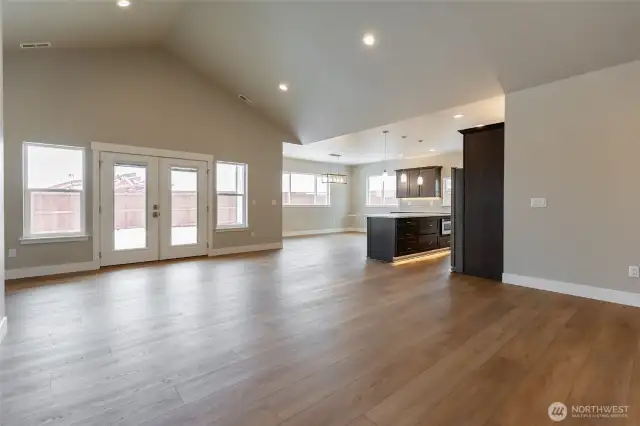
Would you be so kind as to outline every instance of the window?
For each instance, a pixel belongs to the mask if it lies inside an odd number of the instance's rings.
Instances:
[[[451,206],[452,192],[452,178],[450,177],[444,177],[443,179],[442,190],[442,206]]]
[[[23,235],[25,239],[32,239],[52,237],[82,236],[86,233],[85,224],[85,185],[84,181],[85,173],[84,148],[24,142],[23,146],[24,200],[23,223]]]
[[[391,206],[395,206],[399,203],[396,198],[396,179],[395,175],[390,175],[386,177],[379,175],[375,176],[369,176],[367,180],[367,206],[383,206],[387,205]]]
[[[245,164],[222,162],[217,162],[216,173],[217,197],[217,228],[241,228],[247,226],[247,208],[246,197],[247,165]]]
[[[326,206],[330,205],[329,185],[322,182],[322,176],[313,174],[295,173],[284,172],[282,178],[282,189],[283,205],[294,206]]]

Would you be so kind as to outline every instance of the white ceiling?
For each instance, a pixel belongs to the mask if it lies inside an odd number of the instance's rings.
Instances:
[[[504,121],[504,96],[496,97],[386,125],[310,144],[302,145],[283,143],[283,156],[316,161],[348,164],[352,165],[370,163],[390,159],[434,156],[447,152],[462,150],[462,136],[457,130]],[[388,130],[386,153],[385,148],[383,130]],[[330,153],[341,154],[339,159],[329,156]],[[459,114],[463,114],[462,118],[453,118]]]
[[[162,44],[230,91],[250,96],[255,108],[286,130],[292,130],[304,144],[325,140],[495,97],[513,91],[640,58],[640,2],[312,2],[240,2],[137,0],[127,11],[117,8],[114,0],[48,0],[44,1],[16,0],[5,2],[4,25],[5,48],[14,49],[23,41],[52,41],[54,47],[90,47]],[[360,40],[366,31],[373,32],[379,41],[374,48],[364,47]],[[291,88],[286,94],[276,88],[282,80]]]
[[[116,6],[116,1],[92,0],[12,0],[4,2],[3,19],[4,50],[17,50],[20,43],[48,41],[55,48],[81,48],[135,46],[159,45],[165,39],[178,20],[185,6],[183,2],[165,2],[153,1],[137,2],[135,6],[125,10]]]
[[[640,58],[640,3],[536,2],[446,2],[243,2],[195,5],[187,9],[170,40],[171,49],[233,90],[247,95],[274,120],[293,129],[303,143],[309,143],[496,96],[508,92]],[[368,30],[376,35],[379,43],[372,49],[364,46],[360,39]],[[280,81],[289,82],[290,90],[285,94],[276,89]]]

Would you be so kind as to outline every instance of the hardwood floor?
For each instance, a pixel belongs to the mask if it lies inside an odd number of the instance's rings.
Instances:
[[[550,403],[630,405],[628,419],[581,419],[569,417],[560,424],[640,424],[640,310],[632,308],[517,287],[448,273],[448,257],[396,266],[364,260],[365,236],[356,234],[287,239],[283,251],[121,268],[82,276],[8,283],[7,310],[10,331],[0,350],[0,421],[1,425],[155,425],[274,426],[553,425],[546,412]]]

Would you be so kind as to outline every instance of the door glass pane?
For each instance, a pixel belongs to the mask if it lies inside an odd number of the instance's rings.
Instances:
[[[170,176],[171,182],[171,246],[198,244],[197,226],[198,220],[198,202],[197,183],[198,173],[197,169],[171,168]]]
[[[114,165],[114,250],[138,249],[147,247],[147,221],[146,167],[135,165]]]

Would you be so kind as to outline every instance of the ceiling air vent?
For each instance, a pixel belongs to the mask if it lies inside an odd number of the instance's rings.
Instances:
[[[28,43],[21,43],[20,46],[23,49],[37,49],[48,48],[52,47],[50,42],[30,42]]]
[[[253,103],[253,101],[249,98],[246,96],[242,94],[240,94],[239,93],[238,98],[244,102],[249,105],[252,105]]]

